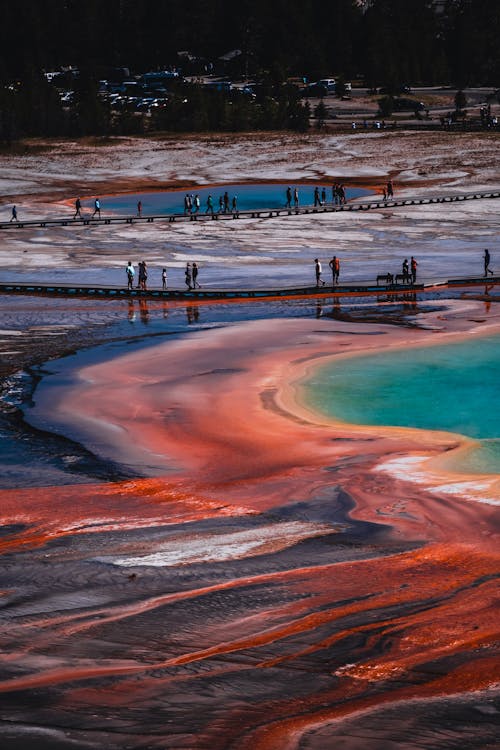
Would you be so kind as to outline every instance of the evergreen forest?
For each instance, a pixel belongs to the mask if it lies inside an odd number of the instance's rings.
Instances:
[[[9,142],[28,135],[66,136],[143,132],[146,118],[130,111],[114,112],[100,90],[100,81],[124,78],[136,78],[148,71],[177,70],[180,74],[167,86],[166,105],[149,115],[148,129],[182,131],[308,128],[310,108],[291,83],[295,78],[315,81],[332,75],[343,81],[358,81],[371,88],[386,86],[395,89],[404,84],[500,87],[500,3],[496,0],[331,0],[240,0],[231,4],[226,0],[98,0],[21,0],[3,5],[0,32],[0,141]],[[182,80],[184,76],[201,76],[208,71],[235,80],[251,80],[257,83],[253,97],[213,90]],[[58,79],[72,96],[64,103],[60,89],[43,74],[60,70],[71,71]]]

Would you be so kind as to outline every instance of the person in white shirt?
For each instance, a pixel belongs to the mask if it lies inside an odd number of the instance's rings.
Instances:
[[[129,260],[127,267],[126,266],[127,282],[127,286],[130,291],[133,287],[133,283],[135,274],[135,270],[133,265]]]
[[[318,287],[325,284],[325,282],[321,279],[322,269],[321,263],[317,257],[314,261],[315,265],[316,282],[316,286]]]

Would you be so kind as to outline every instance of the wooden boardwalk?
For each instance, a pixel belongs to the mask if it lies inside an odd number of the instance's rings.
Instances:
[[[7,221],[0,222],[0,230],[13,230],[27,228],[36,228],[98,226],[116,224],[138,224],[160,222],[173,223],[187,221],[201,223],[208,221],[220,221],[244,219],[264,219],[287,216],[304,215],[313,216],[317,214],[357,211],[363,211],[410,206],[422,206],[443,203],[452,203],[471,200],[500,198],[500,191],[488,191],[425,197],[409,197],[396,200],[386,200],[374,199],[363,201],[356,200],[342,205],[330,204],[316,207],[309,205],[293,208],[274,208],[207,214],[201,212],[194,214],[174,213],[137,216],[114,215],[101,218],[91,218],[90,214],[81,219],[74,219],[70,217],[61,217],[50,219]]]
[[[179,301],[256,300],[283,298],[346,296],[407,295],[463,287],[485,287],[487,291],[492,287],[500,285],[500,276],[486,279],[482,277],[445,280],[436,280],[430,283],[378,285],[368,282],[333,286],[317,286],[258,289],[212,289],[208,288],[192,290],[170,289],[154,289],[143,290],[135,288],[131,290],[120,286],[83,285],[66,283],[58,284],[15,282],[0,282],[0,294],[8,294],[98,298],[132,299],[136,298]]]

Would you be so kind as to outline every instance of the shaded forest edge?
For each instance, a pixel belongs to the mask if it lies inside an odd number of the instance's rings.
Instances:
[[[255,130],[307,130],[312,112],[297,87],[286,82],[295,77],[314,81],[333,74],[341,81],[358,79],[371,89],[381,86],[395,92],[403,85],[499,86],[500,76],[500,4],[495,0],[449,0],[441,4],[427,0],[375,0],[363,4],[352,0],[333,0],[328,4],[314,0],[275,0],[274,4],[245,0],[230,6],[226,2],[193,0],[188,4],[179,0],[109,0],[105,3],[89,0],[83,4],[70,0],[52,0],[41,9],[38,0],[21,0],[4,8],[0,33],[2,56],[0,63],[0,140],[7,144],[24,137],[43,136],[127,135],[148,132],[239,132]],[[166,105],[146,113],[114,109],[99,94],[99,82],[112,67],[130,69],[130,76],[148,71],[178,68],[180,76],[169,81]],[[236,80],[252,79],[258,83],[251,97],[239,91],[206,90],[200,85],[184,80],[182,76],[198,76],[209,70]],[[71,82],[71,101],[63,102],[57,89],[43,73],[71,66],[80,72]],[[226,56],[232,50],[240,54]]]

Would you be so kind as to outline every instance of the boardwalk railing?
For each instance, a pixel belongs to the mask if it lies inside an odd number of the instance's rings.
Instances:
[[[207,221],[249,219],[265,219],[277,217],[300,215],[314,215],[339,212],[362,211],[410,206],[418,206],[442,203],[451,203],[470,200],[500,198],[500,190],[482,192],[474,192],[459,194],[423,197],[409,197],[393,200],[374,199],[366,201],[351,201],[341,205],[331,204],[317,206],[309,205],[290,208],[285,207],[237,211],[225,213],[221,212],[205,213],[201,212],[188,214],[176,213],[137,216],[113,215],[100,218],[93,218],[89,215],[82,218],[63,217],[42,219],[7,221],[0,222],[0,230],[32,228],[95,226],[117,224],[135,224],[159,222],[172,223],[186,221],[203,223]]]
[[[47,284],[19,282],[0,282],[0,294],[42,295],[55,296],[103,298],[131,299],[138,298],[190,301],[263,299],[320,296],[393,295],[417,294],[456,287],[472,287],[485,286],[487,292],[491,288],[500,284],[500,276],[487,278],[467,278],[448,280],[437,280],[429,283],[418,283],[390,284],[379,286],[369,282],[363,282],[343,285],[318,287],[312,286],[275,289],[198,289],[194,290],[164,289],[143,290],[135,288],[130,290],[125,287],[72,284]]]

